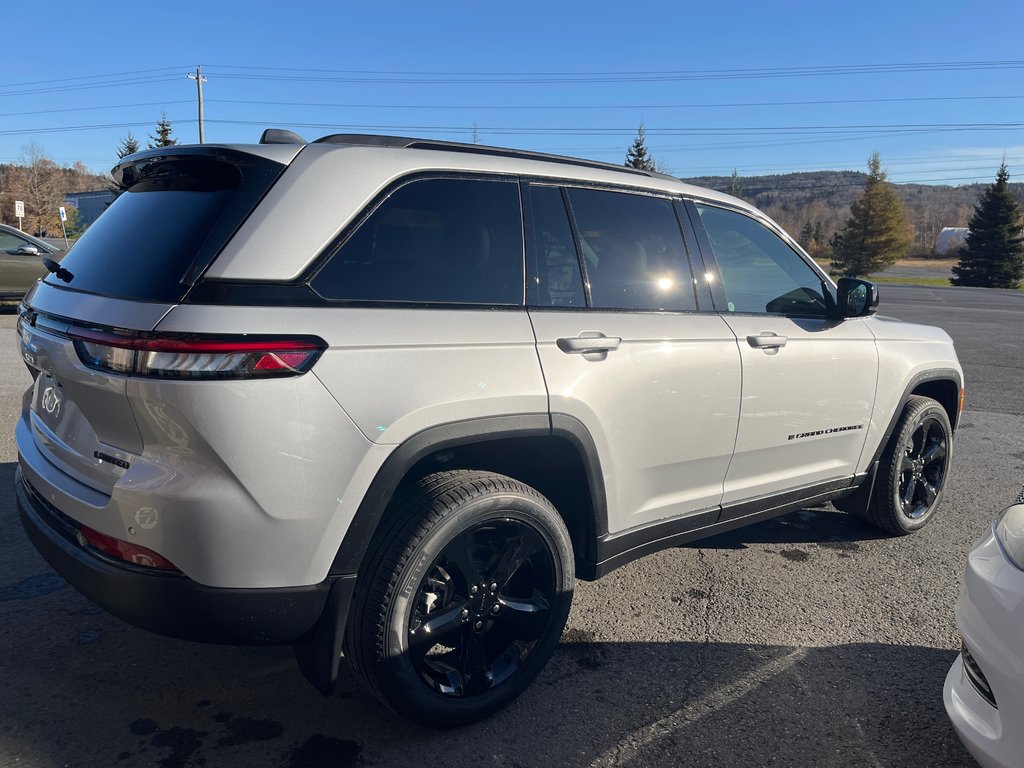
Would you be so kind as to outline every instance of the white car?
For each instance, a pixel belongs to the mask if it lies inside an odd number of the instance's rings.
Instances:
[[[1024,765],[1024,493],[1023,489],[1016,501],[999,516],[988,533],[975,545],[970,554],[956,610],[957,621],[963,640],[962,651],[948,673],[944,688],[944,699],[947,712],[961,740],[979,763],[986,768],[1014,768]]]
[[[35,545],[69,582],[120,617],[159,632],[192,639],[295,644],[300,667],[322,692],[334,685],[342,654],[372,695],[412,720],[437,726],[460,725],[493,713],[524,691],[556,648],[568,615],[575,578],[594,579],[649,553],[827,500],[894,535],[913,534],[935,517],[944,492],[963,400],[963,374],[950,338],[943,330],[876,316],[876,286],[847,276],[836,283],[775,224],[745,202],[649,171],[513,150],[399,137],[336,135],[312,142],[271,129],[259,145],[160,148],[125,157],[113,174],[125,190],[22,304],[18,325],[21,354],[34,379],[15,433],[19,452],[18,498],[24,524]]]

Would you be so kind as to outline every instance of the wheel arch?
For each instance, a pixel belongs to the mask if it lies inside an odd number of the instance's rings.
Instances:
[[[395,493],[404,482],[434,471],[461,468],[490,471],[509,476],[535,488],[549,499],[562,517],[570,533],[579,577],[584,579],[596,557],[597,538],[607,532],[606,499],[599,457],[593,439],[583,423],[568,415],[539,413],[473,419],[435,426],[415,434],[396,448],[387,458],[373,479],[340,545],[329,572],[331,576],[357,573]]]
[[[922,372],[914,376],[908,383],[899,402],[898,407],[894,409],[884,433],[872,456],[868,466],[872,465],[880,459],[910,398],[915,395],[930,397],[940,403],[946,411],[954,434],[958,425],[960,412],[960,399],[962,388],[962,378],[960,372],[951,368],[940,368]]]

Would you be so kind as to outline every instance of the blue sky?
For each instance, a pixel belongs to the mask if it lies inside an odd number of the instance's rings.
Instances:
[[[26,43],[9,47],[0,81],[0,162],[14,162],[31,141],[63,165],[79,160],[98,172],[111,168],[119,140],[130,130],[144,142],[164,109],[182,142],[197,142],[195,84],[184,76],[198,64],[205,70],[206,142],[255,142],[264,126],[286,126],[309,138],[337,132],[391,133],[470,141],[475,123],[480,142],[621,162],[641,120],[647,128],[647,145],[664,170],[677,175],[778,173],[797,170],[863,169],[870,152],[879,151],[893,181],[931,181],[955,184],[991,180],[1004,153],[1013,176],[1024,177],[1024,54],[1016,44],[1024,27],[1024,2],[791,2],[559,2],[309,3],[305,2],[97,3],[19,1],[4,8],[6,39]]]

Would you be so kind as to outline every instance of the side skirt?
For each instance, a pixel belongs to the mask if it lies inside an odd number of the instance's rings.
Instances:
[[[585,563],[585,571],[581,577],[590,580],[601,578],[617,568],[643,556],[668,548],[678,546],[782,515],[802,507],[842,498],[855,493],[865,481],[873,479],[871,475],[857,475],[771,496],[739,502],[683,518],[662,521],[616,534],[604,536],[597,540],[598,563]]]

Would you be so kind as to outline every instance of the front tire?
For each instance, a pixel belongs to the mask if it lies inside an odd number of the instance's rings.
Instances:
[[[919,396],[910,396],[888,445],[881,458],[872,501],[867,510],[868,520],[884,531],[895,536],[906,535],[920,530],[934,517],[943,493],[950,463],[952,444],[952,431],[947,413],[941,404],[930,398]]]
[[[399,714],[426,725],[448,727],[472,722],[503,708],[529,686],[555,649],[567,618],[572,597],[574,565],[570,537],[558,512],[535,490],[508,477],[480,471],[462,470],[431,474],[405,487],[397,493],[360,573],[344,646],[357,676],[373,695]]]

